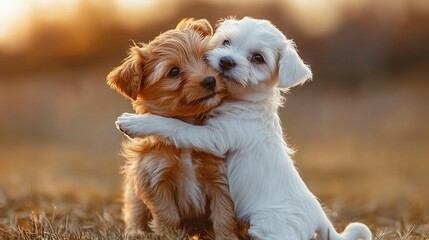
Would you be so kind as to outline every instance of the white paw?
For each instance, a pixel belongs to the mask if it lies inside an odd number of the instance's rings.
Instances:
[[[123,113],[122,115],[118,117],[117,121],[115,123],[117,129],[124,133],[124,134],[130,138],[134,138],[137,137],[138,119],[142,116],[140,115],[128,113]]]

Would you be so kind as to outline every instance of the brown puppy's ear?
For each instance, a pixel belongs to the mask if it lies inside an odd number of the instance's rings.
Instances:
[[[178,30],[183,30],[189,28],[193,29],[198,32],[204,37],[213,35],[213,29],[208,20],[204,19],[200,19],[196,20],[192,18],[185,18],[180,21],[176,28]]]
[[[107,76],[107,83],[111,88],[116,90],[124,96],[131,99],[136,100],[139,91],[142,83],[143,73],[143,67],[146,60],[143,54],[143,48],[136,46],[130,47],[128,58],[124,59],[122,64],[111,71]]]

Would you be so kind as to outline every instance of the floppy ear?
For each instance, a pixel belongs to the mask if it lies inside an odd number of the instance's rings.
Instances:
[[[208,21],[209,20],[204,19],[200,19],[196,20],[192,18],[185,18],[180,21],[176,28],[178,30],[183,30],[189,28],[190,28],[196,31],[202,35],[204,37],[213,35],[213,31],[212,27]]]
[[[111,88],[116,90],[124,96],[131,99],[136,100],[139,91],[142,83],[143,73],[143,68],[145,60],[142,51],[143,49],[136,46],[130,47],[128,58],[124,59],[122,64],[111,71],[107,76],[107,83]]]
[[[303,84],[306,81],[312,78],[312,73],[308,65],[305,64],[298,54],[295,48],[295,44],[288,39],[286,44],[285,49],[281,50],[280,54],[279,65],[279,73],[278,80],[279,78],[278,88],[290,88],[295,86],[299,84]]]

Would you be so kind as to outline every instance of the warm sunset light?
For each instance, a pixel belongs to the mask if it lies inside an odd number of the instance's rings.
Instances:
[[[115,1],[119,7],[127,9],[127,10],[138,9],[145,7],[149,7],[154,5],[157,1],[155,0],[116,0]]]
[[[5,0],[0,0],[0,46],[5,44],[10,41],[13,41],[11,36],[16,36],[16,38],[23,37],[22,35],[28,31],[26,24],[28,20],[31,10],[31,6],[23,0],[17,0],[13,1]],[[20,39],[14,39],[19,40]]]
[[[109,21],[116,21],[126,27],[134,28],[141,25],[144,19],[150,16],[157,20],[160,16],[146,11],[148,8],[152,8],[163,1],[147,0],[143,1],[135,0],[123,0],[95,1],[90,3],[78,0],[35,0],[31,1],[21,0],[16,0],[12,1],[6,0],[0,0],[0,48],[4,48],[4,50],[8,52],[16,50],[25,44],[39,25],[51,24],[53,25],[66,24],[70,25],[77,21],[81,20],[83,12],[81,12],[83,6],[86,8],[94,9],[95,12],[108,13]],[[172,7],[163,9],[166,13],[171,12]],[[170,4],[172,6],[176,4]],[[114,9],[118,11],[112,11]]]
[[[29,36],[33,30],[31,25],[35,24],[34,20],[41,20],[45,22],[57,23],[65,20],[70,17],[72,13],[76,10],[76,3],[79,1],[73,0],[36,0],[29,2],[25,0],[16,0],[12,1],[4,0],[0,0],[0,47],[6,46],[7,50],[12,51],[24,44],[28,41]]]
[[[12,51],[25,45],[39,24],[73,24],[77,18],[79,22],[82,17],[86,17],[82,11],[84,9],[91,9],[95,12],[108,16],[108,21],[118,23],[127,28],[136,29],[144,22],[152,22],[160,20],[170,15],[180,9],[181,1],[165,0],[161,1],[151,0],[112,0],[87,2],[79,0],[35,0],[31,1],[21,0],[0,0],[0,48],[5,48],[6,51]],[[427,12],[429,8],[429,2],[424,0],[394,1],[387,5],[383,3],[376,4],[369,0],[285,0],[279,2],[285,12],[290,15],[301,29],[311,35],[322,35],[330,33],[342,23],[343,18],[351,14],[367,11],[367,6],[371,4],[371,9],[380,13],[380,17],[390,18],[392,13],[396,14],[395,20],[401,19],[402,13],[408,9],[418,12]],[[217,1],[205,0],[204,2],[215,4]],[[256,1],[249,2],[257,5],[263,3]],[[231,0],[235,4],[239,4],[240,0]],[[158,7],[162,5],[162,9]]]
[[[337,28],[345,14],[345,11],[350,9],[357,10],[365,6],[369,3],[369,0],[301,0],[299,1],[285,1],[286,7],[290,7],[294,10],[291,12],[299,25],[307,32],[313,35],[319,35],[326,34]]]

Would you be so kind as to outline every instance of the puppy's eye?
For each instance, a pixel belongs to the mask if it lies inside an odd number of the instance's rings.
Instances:
[[[260,54],[254,54],[252,57],[252,61],[256,63],[257,64],[261,64],[265,63],[265,61],[262,55]]]
[[[180,69],[176,67],[172,67],[174,68],[171,68],[167,75],[167,77],[172,77],[170,78],[174,77],[177,77],[180,73]]]
[[[222,44],[224,46],[229,46],[230,44],[230,40],[227,39],[223,41]]]

